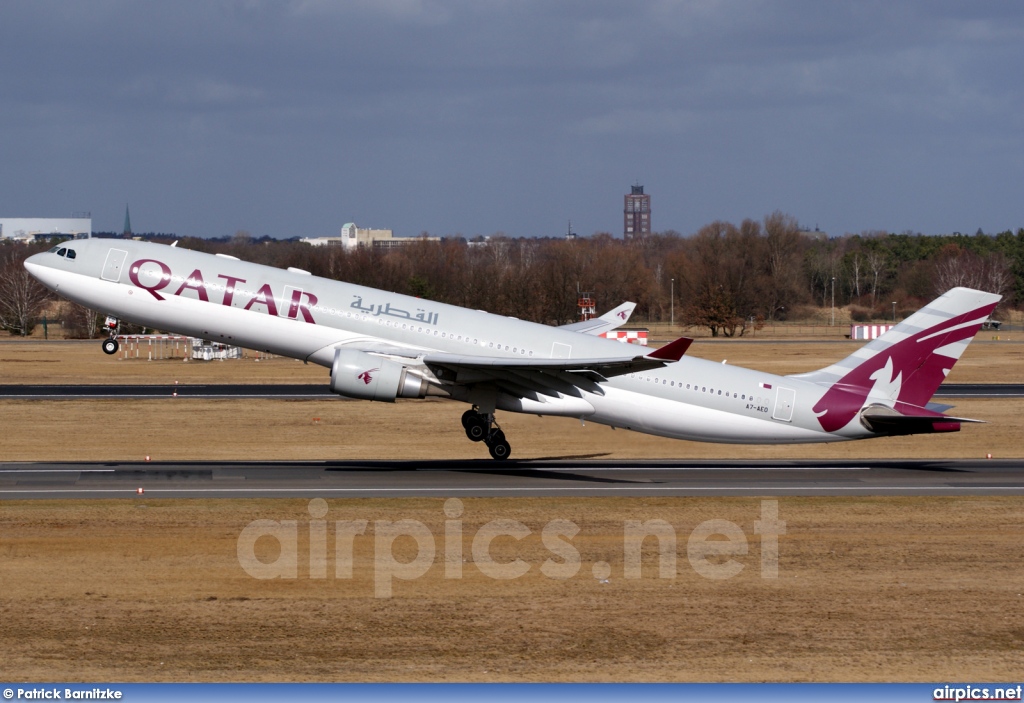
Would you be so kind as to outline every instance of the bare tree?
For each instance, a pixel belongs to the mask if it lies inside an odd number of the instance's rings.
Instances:
[[[799,265],[800,267],[801,237],[796,219],[779,211],[776,211],[764,218],[765,259],[764,263],[767,279],[763,294],[764,311],[768,319],[774,319],[777,313],[794,304],[800,298]]]
[[[78,304],[65,301],[60,306],[60,313],[65,333],[69,338],[92,339],[101,336],[103,315],[97,311]]]
[[[880,283],[890,264],[888,252],[879,246],[881,239],[887,233],[875,231],[862,233],[862,246],[864,250],[864,262],[870,275],[872,310],[877,306]],[[870,246],[863,246],[870,243]]]
[[[6,251],[0,273],[0,327],[15,335],[26,336],[31,333],[45,304],[49,299],[49,291],[27,272],[23,264],[24,258],[34,251],[28,250],[23,252],[14,250],[10,247],[5,247]]]
[[[682,319],[690,324],[707,327],[713,336],[743,336],[750,318],[757,319],[756,311],[759,306],[757,269],[756,262],[763,254],[759,234],[747,222],[742,230],[727,222],[717,221],[704,227],[688,242],[689,250],[686,257],[679,261],[686,267],[681,270],[686,301],[682,306]]]
[[[1005,295],[1009,290],[1013,281],[1010,265],[1002,254],[997,252],[985,255],[981,255],[962,249],[954,243],[945,247],[935,261],[935,286],[937,295],[943,293],[954,287],[965,287]]]

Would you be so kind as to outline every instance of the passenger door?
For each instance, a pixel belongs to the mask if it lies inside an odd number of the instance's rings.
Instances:
[[[111,248],[109,251],[101,273],[101,279],[118,283],[127,254],[125,250]]]

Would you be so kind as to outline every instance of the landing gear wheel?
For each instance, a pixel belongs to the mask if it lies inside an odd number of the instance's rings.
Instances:
[[[496,460],[504,460],[508,458],[511,452],[510,444],[506,440],[503,431],[499,429],[493,429],[486,441],[491,456]]]
[[[484,417],[474,409],[469,409],[462,415],[461,420],[464,429],[468,429],[471,422],[476,418],[482,419]]]
[[[103,352],[109,355],[113,355],[117,353],[119,349],[119,344],[116,339],[112,338],[108,338],[102,342],[102,348]]]
[[[492,458],[501,461],[507,459],[511,453],[510,444],[506,441],[504,433],[495,423],[493,413],[482,413],[478,411],[478,406],[474,406],[462,415],[461,420],[467,436],[471,441],[478,442],[483,441],[488,448]]]
[[[510,444],[502,437],[501,441],[491,442],[488,444],[489,452],[493,459],[501,461],[506,460],[510,456],[511,450]]]
[[[473,413],[468,419],[466,415],[463,416],[463,422],[467,436],[471,441],[478,442],[486,439],[488,435],[488,423],[486,417],[477,413]]]

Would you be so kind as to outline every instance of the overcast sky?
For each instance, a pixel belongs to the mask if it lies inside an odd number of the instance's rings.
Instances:
[[[916,1],[677,2],[380,0],[269,2],[4,1],[0,7],[0,217],[60,217],[91,210],[94,230],[120,230],[128,202],[134,230],[221,237],[241,230],[280,237],[337,235],[344,222],[394,229],[397,234],[545,236],[563,234],[570,218],[577,233],[622,232],[623,195],[638,181],[652,197],[653,228],[690,234],[711,220],[759,219],[776,208],[831,234],[872,230],[969,233],[1024,228],[1024,3]]]

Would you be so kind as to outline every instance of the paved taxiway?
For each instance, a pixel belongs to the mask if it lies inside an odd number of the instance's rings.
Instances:
[[[128,399],[161,398],[175,394],[179,397],[236,399],[243,398],[316,399],[337,398],[326,382],[322,384],[180,384],[117,385],[113,384],[85,385],[0,385],[0,399],[63,400],[94,398],[117,398]],[[979,398],[1024,397],[1024,384],[943,384],[938,391],[935,397],[954,398]]]
[[[1024,495],[1024,460],[681,461],[677,460],[620,461],[578,457],[563,459],[497,462],[489,461],[375,461],[91,463],[0,463],[0,499],[108,498],[137,496],[137,489],[143,488],[146,496],[158,498],[348,497],[600,496],[703,496],[923,495]]]

